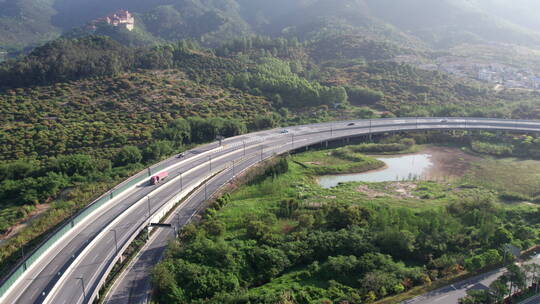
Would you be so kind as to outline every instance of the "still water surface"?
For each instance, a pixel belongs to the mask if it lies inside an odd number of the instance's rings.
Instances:
[[[378,157],[376,158],[386,163],[387,167],[383,169],[364,173],[349,174],[343,175],[334,175],[322,176],[319,180],[319,184],[324,188],[331,188],[336,186],[340,183],[351,182],[375,182],[396,181],[418,179],[425,178],[426,173],[433,165],[430,154],[414,154],[412,155],[407,155],[387,157]]]

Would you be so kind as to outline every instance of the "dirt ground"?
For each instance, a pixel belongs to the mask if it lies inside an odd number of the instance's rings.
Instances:
[[[447,180],[460,177],[470,168],[471,164],[481,159],[480,158],[466,153],[457,148],[434,146],[429,146],[414,154],[430,154],[433,165],[422,178],[426,180]],[[417,187],[416,182],[391,182],[386,184],[385,191],[380,191],[372,189],[367,185],[360,185],[356,191],[364,193],[371,198],[386,196],[390,196],[396,198],[419,198],[412,194]]]
[[[385,188],[385,192],[378,191],[374,189],[370,189],[368,185],[360,185],[357,189],[357,191],[366,194],[369,198],[373,198],[386,196],[390,196],[396,198],[418,198],[411,193],[418,187],[415,183],[411,182],[392,182],[386,184]]]
[[[41,215],[50,208],[50,204],[38,204],[37,206],[36,204],[36,209],[32,212],[25,218],[20,220],[17,224],[11,227],[8,231],[3,234],[0,235],[0,241],[4,241],[16,236],[19,231],[28,225],[31,221],[35,219]]]
[[[468,154],[457,148],[434,146],[429,146],[418,153],[425,154],[430,154],[433,165],[426,174],[425,178],[431,180],[438,180],[461,176],[470,168],[471,164],[481,159],[481,158]]]

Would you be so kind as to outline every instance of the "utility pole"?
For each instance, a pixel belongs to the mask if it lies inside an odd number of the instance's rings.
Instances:
[[[243,141],[243,156],[247,155],[246,154],[246,144],[244,139]]]
[[[333,136],[333,124],[330,125],[331,127],[330,131],[331,129],[331,136]]]
[[[209,172],[213,171],[212,170],[212,157],[213,156],[209,155]]]

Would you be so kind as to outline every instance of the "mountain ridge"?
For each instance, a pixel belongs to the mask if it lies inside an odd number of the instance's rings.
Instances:
[[[490,6],[488,0],[444,0],[435,2],[427,0],[341,0],[337,1],[315,0],[278,1],[271,5],[261,0],[159,0],[154,2],[117,0],[108,1],[56,0],[5,0],[0,2],[0,48],[10,50],[24,50],[54,39],[63,33],[72,32],[72,28],[79,28],[92,20],[109,14],[119,9],[125,9],[135,13],[137,33],[145,38],[131,38],[130,42],[139,39],[141,44],[188,39],[194,39],[213,47],[227,40],[241,36],[256,34],[276,36],[297,36],[301,39],[312,40],[334,33],[360,33],[403,44],[427,46],[438,49],[445,49],[464,43],[512,43],[536,48],[540,46],[540,23],[536,24],[530,14],[524,22],[504,11],[513,7],[501,0]],[[529,4],[531,0],[518,0],[518,5],[512,11],[523,12],[525,4]]]

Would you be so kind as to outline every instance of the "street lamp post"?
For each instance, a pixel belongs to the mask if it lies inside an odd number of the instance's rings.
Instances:
[[[79,280],[80,280],[83,294],[83,299],[86,299],[86,293],[84,283],[84,279],[82,277],[78,277],[74,279]]]
[[[27,269],[27,261],[25,259],[24,245],[21,246],[21,251],[23,267],[23,271],[26,271]]]
[[[148,212],[148,218],[152,217],[151,216],[151,209],[150,200],[150,196],[147,196],[147,200]]]
[[[247,155],[246,154],[246,144],[244,139],[243,141],[243,156]]]
[[[118,254],[118,246],[117,237],[117,233],[115,229],[112,229],[113,234],[114,232],[114,238],[116,251]]]
[[[180,173],[180,186],[182,192],[183,189],[183,173]]]

